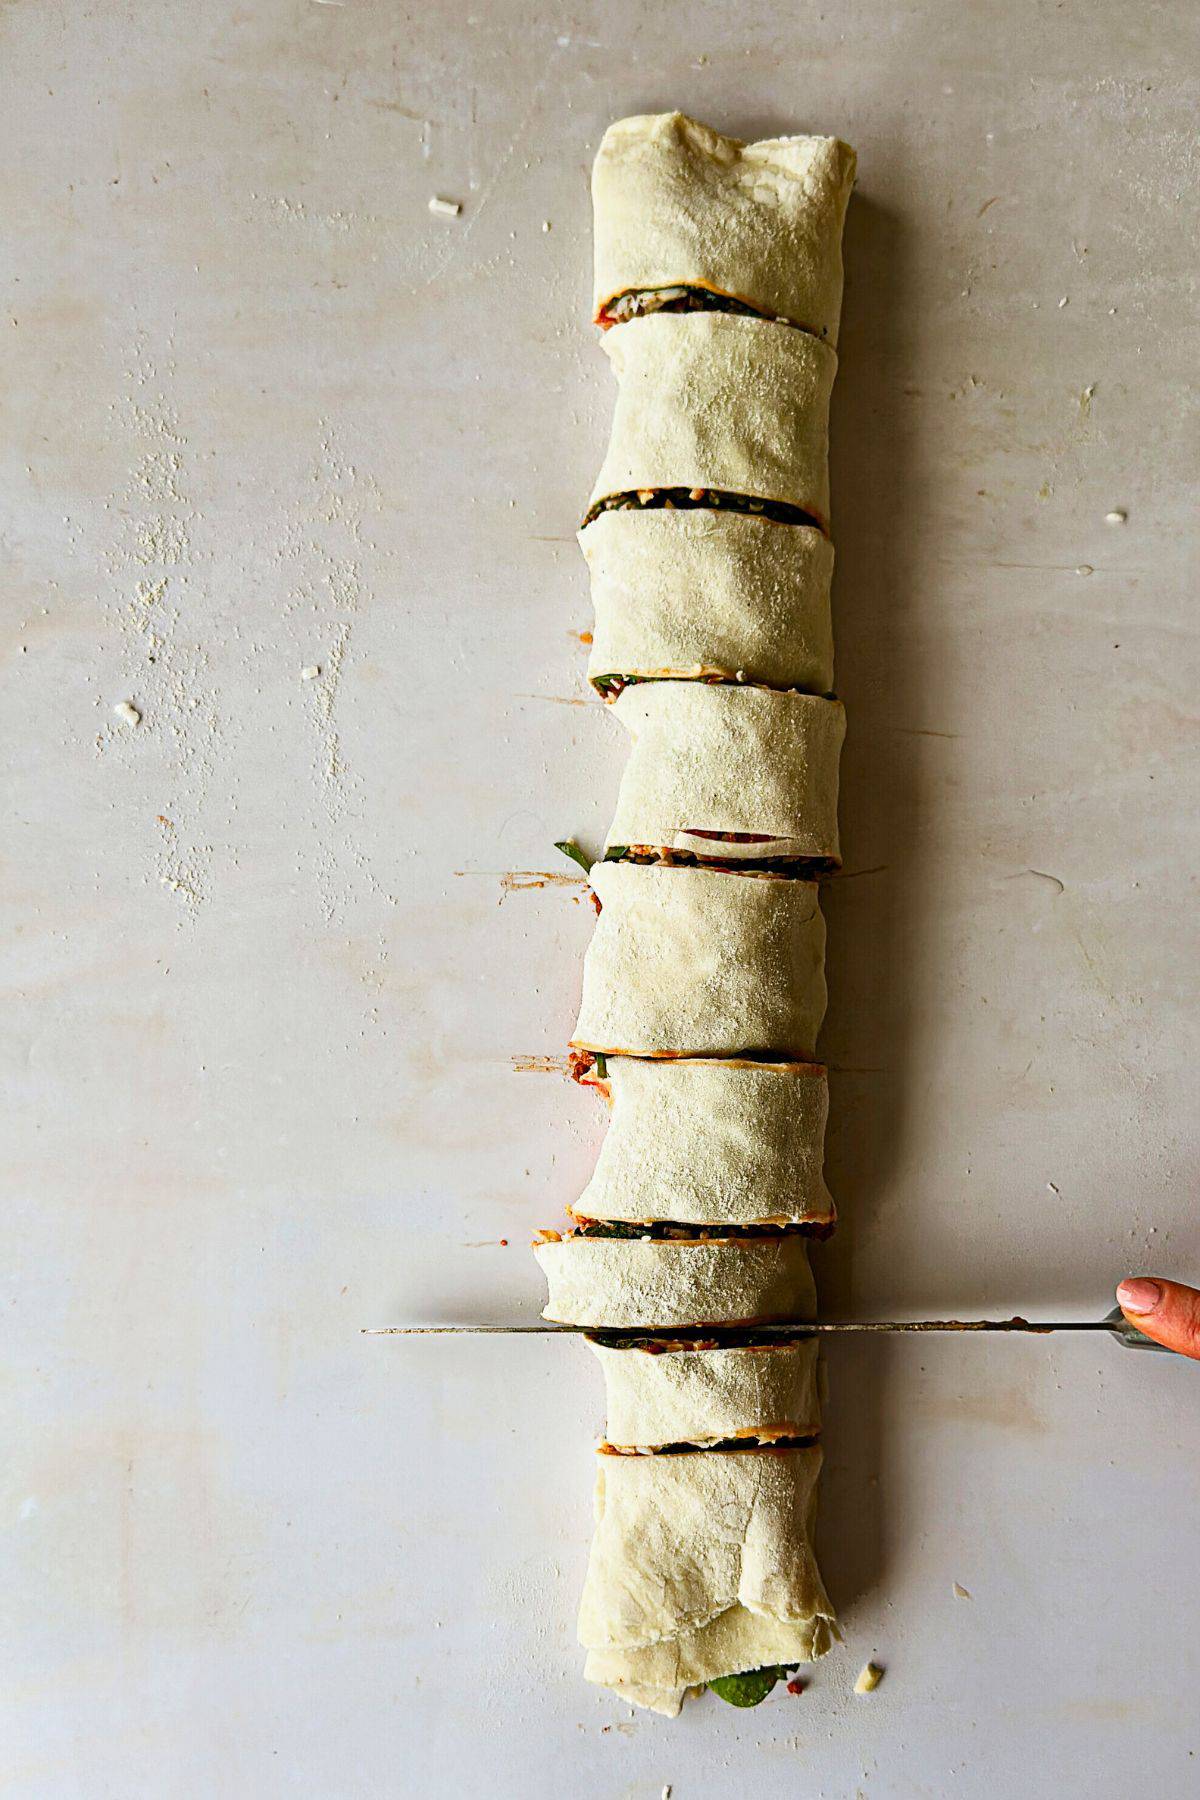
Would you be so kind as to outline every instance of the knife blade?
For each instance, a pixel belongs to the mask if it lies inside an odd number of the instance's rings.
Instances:
[[[1107,1332],[1126,1348],[1160,1350],[1165,1349],[1128,1322],[1118,1308],[1102,1319],[1090,1321],[1031,1321],[1019,1316],[1006,1319],[852,1320],[799,1320],[746,1325],[658,1326],[616,1328],[545,1322],[509,1324],[440,1324],[398,1325],[360,1328],[362,1335],[385,1336],[452,1335],[583,1335],[616,1342],[634,1337],[654,1336],[683,1342],[752,1334],[759,1341],[813,1335],[896,1333],[951,1333],[976,1332],[1033,1334]]]

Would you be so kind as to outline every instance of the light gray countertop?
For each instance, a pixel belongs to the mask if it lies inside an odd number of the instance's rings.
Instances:
[[[1200,37],[1194,8],[852,0],[852,4],[399,6],[375,0],[23,5],[3,9],[4,314],[5,1096],[5,1794],[22,1800],[460,1795],[581,1800],[959,1795],[1052,1800],[1196,1784],[1199,1370],[1088,1340],[866,1342],[832,1347],[820,1557],[848,1639],[803,1694],[741,1715],[707,1698],[671,1725],[583,1684],[573,1622],[588,1540],[599,1379],[583,1346],[556,1340],[374,1341],[358,1328],[412,1317],[532,1318],[542,1291],[526,1242],[580,1190],[602,1127],[593,1097],[520,1061],[562,1054],[593,916],[575,888],[503,886],[511,871],[554,869],[553,838],[601,839],[624,748],[582,680],[589,598],[572,534],[604,447],[613,389],[588,318],[590,156],[611,117],[678,106],[738,135],[832,130],[858,147],[833,454],[838,687],[849,711],[841,812],[847,874],[828,886],[832,1184],[844,1223],[815,1258],[826,1312],[1100,1314],[1130,1268],[1200,1276],[1197,1206],[1196,130]],[[868,1655],[888,1668],[874,1696],[850,1694]]]

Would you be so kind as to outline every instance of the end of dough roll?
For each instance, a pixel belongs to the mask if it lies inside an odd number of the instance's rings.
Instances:
[[[608,307],[622,295],[681,285],[734,298],[768,315],[784,318],[836,343],[843,286],[841,243],[844,218],[855,175],[855,153],[837,138],[796,136],[745,143],[721,134],[679,112],[627,118],[610,125],[601,142],[591,177],[595,222],[594,300],[597,323],[609,323]]]
[[[640,683],[621,692],[612,709],[633,740],[605,847],[682,851],[714,861],[748,862],[767,858],[801,860],[831,868],[841,864],[837,820],[839,758],[845,733],[845,710],[837,700],[750,686],[674,680]]]
[[[651,1450],[674,1444],[708,1445],[745,1438],[761,1441],[816,1436],[820,1426],[820,1406],[817,1383],[818,1345],[815,1337],[796,1341],[731,1347],[672,1344],[669,1339],[652,1346],[616,1347],[593,1340],[588,1343],[602,1366],[606,1389],[606,1441],[620,1449]]]
[[[669,1239],[587,1236],[578,1233],[534,1244],[534,1253],[548,1282],[549,1296],[542,1317],[555,1322],[593,1328],[640,1329],[781,1321],[814,1317],[816,1296],[804,1238],[794,1233],[760,1237]]]
[[[827,1651],[836,1635],[836,1622],[811,1550],[821,1452],[816,1446],[787,1450],[701,1451],[694,1454],[598,1458],[596,1526],[580,1609],[579,1637],[588,1651],[585,1676],[656,1710],[674,1713],[689,1687],[751,1668],[813,1660]]]
[[[758,874],[615,861],[594,865],[589,878],[602,908],[585,958],[582,1003],[571,1046],[607,1054],[729,1056],[761,1051],[811,1061],[826,1004],[824,969],[825,930],[815,883]]]
[[[577,1218],[648,1223],[665,1219],[706,1226],[810,1224],[820,1231],[831,1227],[836,1213],[823,1174],[825,1128],[828,1114],[827,1071],[820,1064],[701,1058],[647,1059],[611,1057],[603,1086],[608,1090],[612,1116],[591,1179],[570,1212]]]

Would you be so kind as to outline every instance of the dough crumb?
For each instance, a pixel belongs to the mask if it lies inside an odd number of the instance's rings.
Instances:
[[[1076,567],[1075,572],[1077,576],[1089,576],[1095,572],[1092,565],[1082,564]]]
[[[551,222],[547,219],[542,221],[542,229],[543,233],[547,233],[552,230]]]
[[[320,665],[309,665],[301,669],[301,680],[306,682],[317,679],[321,673]]]
[[[1122,525],[1127,522],[1128,515],[1125,509],[1113,509],[1106,513],[1105,518],[1105,522],[1110,525]]]
[[[859,1694],[865,1694],[874,1691],[882,1680],[884,1671],[881,1667],[873,1662],[869,1662],[864,1665],[857,1678],[854,1685],[854,1693]]]
[[[954,1596],[960,1599],[970,1600],[972,1597],[969,1591],[956,1581],[953,1585],[953,1592]]]
[[[443,198],[435,195],[430,197],[428,204],[429,211],[434,214],[450,217],[458,217],[462,211],[461,203]]]
[[[129,700],[124,700],[114,705],[113,710],[116,715],[132,727],[136,727],[140,724],[142,717],[140,710]]]

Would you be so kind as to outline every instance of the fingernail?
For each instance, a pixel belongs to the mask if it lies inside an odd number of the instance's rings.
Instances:
[[[1162,1288],[1158,1282],[1145,1278],[1131,1278],[1122,1281],[1117,1287],[1116,1294],[1119,1303],[1124,1311],[1137,1315],[1149,1314],[1156,1309],[1162,1298]]]

